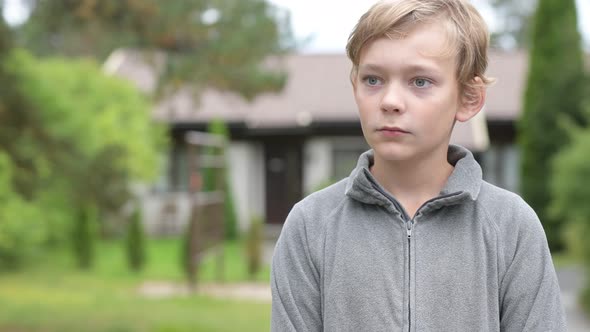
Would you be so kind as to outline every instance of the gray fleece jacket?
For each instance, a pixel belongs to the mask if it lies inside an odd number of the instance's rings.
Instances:
[[[455,168],[439,196],[426,202],[411,220],[397,201],[377,183],[368,170],[374,159],[371,151],[362,155],[350,177],[309,196],[294,206],[286,221],[276,246],[271,268],[272,310],[271,331],[562,331],[566,331],[565,317],[556,276],[543,228],[533,210],[518,196],[483,181],[481,169],[469,151],[457,146],[449,146],[448,160]]]

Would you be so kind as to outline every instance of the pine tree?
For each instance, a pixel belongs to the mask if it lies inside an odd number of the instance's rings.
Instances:
[[[129,268],[134,271],[140,271],[146,263],[145,235],[143,229],[140,210],[136,209],[131,218],[128,228],[126,242],[127,256],[127,260]]]
[[[84,269],[88,269],[92,267],[94,262],[94,239],[95,237],[93,224],[95,221],[93,209],[89,207],[84,207],[79,209],[78,213],[78,217],[74,224],[74,229],[72,233],[73,239],[73,251],[78,267]]]
[[[538,214],[545,228],[551,250],[561,250],[563,246],[561,239],[561,222],[553,218],[546,212],[550,201],[549,183],[552,175],[550,162],[557,151],[569,143],[567,132],[561,123],[585,124],[582,108],[583,88],[583,58],[580,37],[577,26],[575,0],[540,0],[534,17],[532,43],[530,53],[530,65],[524,103],[524,112],[518,124],[518,140],[522,150],[521,165],[521,192],[526,200]]]
[[[263,223],[261,218],[255,217],[257,218],[252,218],[250,226],[248,230],[246,241],[246,252],[247,258],[248,274],[251,279],[255,279],[256,275],[260,271],[262,264],[263,248],[264,242]]]

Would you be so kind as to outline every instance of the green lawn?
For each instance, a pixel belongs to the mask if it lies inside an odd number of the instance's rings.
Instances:
[[[163,332],[198,331],[269,331],[270,304],[264,303],[211,299],[200,295],[180,296],[163,299],[146,298],[137,293],[137,288],[144,281],[160,281],[183,282],[183,277],[178,263],[179,243],[175,240],[150,241],[148,266],[140,275],[129,272],[126,267],[121,242],[103,243],[98,247],[96,267],[90,271],[79,271],[75,269],[68,253],[61,251],[45,255],[36,265],[17,272],[0,273],[0,332],[54,331],[159,331]],[[225,246],[225,282],[243,281],[247,279],[245,265],[241,256],[241,244],[231,243]],[[206,259],[201,275],[201,281],[205,283],[213,280],[214,270],[213,259]],[[268,266],[255,278],[259,282],[268,282]]]

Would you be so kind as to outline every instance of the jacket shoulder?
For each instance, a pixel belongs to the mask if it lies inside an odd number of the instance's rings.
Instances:
[[[313,219],[322,219],[329,216],[329,214],[339,206],[340,206],[347,196],[345,194],[348,177],[325,188],[310,194],[295,205],[293,209],[298,209],[307,217]]]
[[[505,238],[511,238],[520,235],[524,233],[536,237],[540,240],[546,240],[544,231],[540,221],[536,213],[532,208],[520,195],[498,187],[487,182],[483,181],[480,193],[477,200],[477,204],[480,209],[484,210],[488,220],[496,226],[500,232],[501,236]]]
[[[346,198],[345,192],[346,188],[346,178],[328,187],[309,195],[293,206],[284,224],[277,244],[277,248],[284,246],[288,243],[299,243],[293,247],[299,247],[309,251],[314,262],[319,262],[321,259],[319,254],[324,233],[332,219],[330,215],[341,205]]]
[[[331,215],[346,200],[346,187],[347,179],[342,180],[323,189],[310,194],[293,206],[283,227],[283,232],[291,232],[297,229],[308,234],[321,234],[326,228],[328,223],[332,220]]]
[[[529,204],[525,202],[523,198],[518,194],[496,186],[485,181],[482,181],[480,193],[477,200],[479,204],[485,208],[492,214],[500,214],[504,212],[516,213],[523,216],[534,217],[536,218],[536,214]]]

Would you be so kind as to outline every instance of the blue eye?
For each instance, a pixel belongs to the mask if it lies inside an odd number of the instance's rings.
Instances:
[[[427,87],[431,84],[432,84],[429,80],[422,78],[418,78],[413,81],[414,86],[415,86],[419,88],[423,88]]]
[[[380,84],[382,82],[377,77],[373,76],[367,76],[363,78],[363,80],[367,85],[371,86],[375,86]]]

